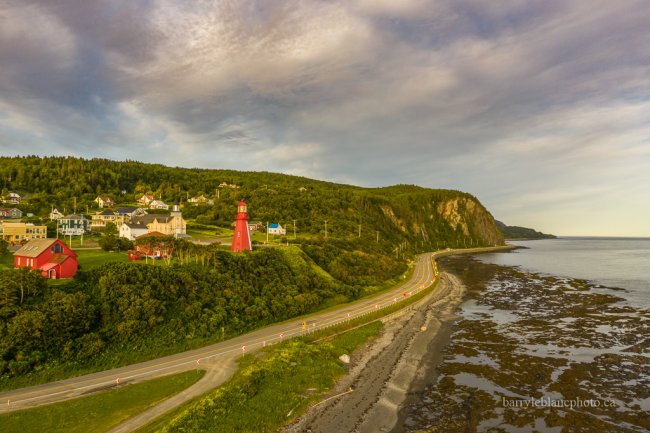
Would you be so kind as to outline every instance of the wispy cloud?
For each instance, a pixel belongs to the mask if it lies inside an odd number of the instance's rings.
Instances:
[[[642,1],[613,2],[576,0],[486,2],[470,0],[228,2],[224,1],[183,2],[176,0],[113,2],[100,1],[70,2],[7,0],[0,5],[0,149],[3,154],[68,154],[139,159],[181,165],[281,171],[367,185],[409,183],[466,190],[481,198],[499,219],[559,233],[650,234],[650,228],[635,219],[638,212],[649,214],[650,128],[647,123],[650,94],[650,11]],[[608,211],[597,217],[602,202],[618,203],[619,223],[612,223]]]

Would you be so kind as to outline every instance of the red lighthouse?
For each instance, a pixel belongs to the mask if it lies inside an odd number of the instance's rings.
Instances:
[[[241,252],[247,250],[252,250],[252,248],[248,226],[248,222],[249,218],[247,212],[247,205],[242,199],[238,205],[238,211],[235,223],[235,230],[231,247],[232,252]]]

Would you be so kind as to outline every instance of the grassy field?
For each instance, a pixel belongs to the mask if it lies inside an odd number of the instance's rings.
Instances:
[[[382,326],[381,322],[374,322],[318,344],[302,339],[291,340],[243,358],[240,362],[240,369],[230,381],[221,387],[180,407],[137,431],[138,433],[200,431],[245,432],[251,433],[275,431],[293,418],[304,412],[311,403],[321,400],[332,388],[336,380],[347,372],[346,367],[337,357],[343,354],[349,354],[378,334]]]
[[[203,375],[204,371],[191,371],[141,383],[117,388],[90,396],[52,405],[0,415],[0,424],[3,433],[47,432],[52,433],[81,433],[104,432],[161,401],[187,388],[199,380]]]
[[[222,237],[232,237],[234,231],[231,229],[215,226],[200,225],[200,228],[193,227],[192,223],[188,223],[187,234],[194,238],[201,239],[214,239]]]
[[[9,269],[13,269],[14,259],[12,254],[10,253],[6,253],[8,254],[1,254],[0,257],[0,270]]]
[[[99,240],[102,236],[96,236],[85,235],[83,238],[83,244],[82,241],[81,236],[63,237],[63,235],[60,239],[73,249],[80,248],[91,248],[99,246]],[[69,240],[72,239],[72,241]]]
[[[128,262],[128,256],[126,252],[107,252],[100,249],[94,249],[90,250],[78,250],[74,251],[78,254],[78,262],[83,270],[88,270],[106,263],[113,262]]]

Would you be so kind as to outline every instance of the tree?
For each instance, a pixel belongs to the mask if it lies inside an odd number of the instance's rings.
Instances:
[[[105,236],[118,236],[119,232],[119,231],[115,223],[109,222],[107,222],[105,226],[104,233]]]

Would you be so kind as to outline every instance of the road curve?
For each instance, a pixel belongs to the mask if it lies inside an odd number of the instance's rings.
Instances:
[[[127,366],[45,384],[0,393],[0,413],[23,409],[61,401],[81,396],[118,385],[136,382],[199,368],[203,368],[205,364],[216,364],[221,359],[229,359],[284,340],[329,327],[357,318],[403,301],[433,283],[435,276],[432,264],[436,257],[457,253],[469,253],[490,251],[496,248],[476,248],[469,250],[450,250],[419,255],[416,260],[412,277],[405,283],[388,291],[320,312],[263,328],[213,345]]]

